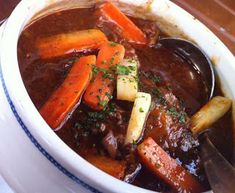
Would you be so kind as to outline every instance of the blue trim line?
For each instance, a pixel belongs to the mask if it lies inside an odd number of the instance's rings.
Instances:
[[[66,169],[49,154],[39,143],[30,132],[29,130],[24,123],[16,110],[16,109],[9,95],[2,72],[2,67],[0,63],[0,77],[4,91],[4,93],[10,106],[13,113],[18,122],[25,133],[30,140],[43,155],[58,169],[64,174],[71,179],[86,189],[93,193],[103,193],[84,182]]]

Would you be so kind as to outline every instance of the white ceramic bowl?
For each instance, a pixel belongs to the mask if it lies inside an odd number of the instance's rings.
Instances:
[[[143,193],[152,192],[125,183],[114,178],[97,169],[78,155],[65,144],[49,127],[40,115],[29,97],[22,81],[18,66],[17,55],[17,42],[20,34],[23,29],[36,13],[41,12],[35,17],[38,17],[45,13],[42,9],[49,6],[54,10],[56,9],[67,8],[73,4],[89,1],[69,0],[22,0],[2,27],[0,31],[0,75],[1,79],[0,96],[0,172],[13,189],[17,192],[22,193],[43,193],[92,192],[97,193],[101,192],[130,193]],[[170,35],[180,37],[185,37],[197,43],[214,62],[214,66],[222,82],[222,87],[228,97],[234,99],[235,93],[235,61],[234,57],[221,41],[200,22],[183,10],[171,2],[166,0],[120,0],[123,2],[137,6],[133,14],[140,17],[155,19],[161,29]],[[55,4],[59,3],[56,7]]]

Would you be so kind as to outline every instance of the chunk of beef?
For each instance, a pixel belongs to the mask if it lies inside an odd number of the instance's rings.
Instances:
[[[106,136],[102,139],[102,143],[104,147],[107,151],[109,153],[110,157],[114,159],[116,157],[117,153],[117,140],[112,131],[109,131]]]

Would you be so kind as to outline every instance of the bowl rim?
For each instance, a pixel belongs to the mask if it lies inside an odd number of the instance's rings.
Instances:
[[[31,141],[44,156],[57,168],[68,177],[87,189],[92,192],[99,192],[106,191],[119,192],[119,188],[122,187],[123,193],[132,192],[153,192],[148,190],[131,185],[116,179],[98,169],[86,161],[71,149],[54,133],[40,115],[31,100],[23,83],[20,73],[17,58],[17,46],[18,38],[23,27],[28,21],[27,17],[31,17],[34,15],[27,13],[35,9],[32,5],[39,4],[39,7],[44,7],[49,0],[40,1],[40,3],[36,0],[29,1],[25,0],[22,0],[17,6],[15,10],[12,13],[5,25],[6,25],[3,33],[2,42],[2,51],[1,58],[0,75],[5,94],[8,100],[8,102],[19,124]],[[152,2],[163,2],[169,4],[170,6],[177,7],[175,4],[166,0],[156,0]],[[225,48],[227,55],[232,54]],[[235,73],[235,65],[231,67]],[[229,63],[235,64],[235,59]],[[14,57],[12,57],[12,51],[14,51]],[[179,8],[180,12],[184,9]],[[17,81],[17,89],[15,84]],[[36,127],[40,124],[40,128]],[[226,60],[231,60],[231,55],[230,58]],[[132,2],[134,1],[128,0],[127,1]],[[215,41],[219,41],[216,38]],[[103,183],[104,180],[107,183]]]

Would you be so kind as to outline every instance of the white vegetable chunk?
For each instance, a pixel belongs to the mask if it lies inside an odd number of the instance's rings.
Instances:
[[[224,97],[218,96],[217,96],[213,98],[206,104],[196,113],[192,116],[191,121],[191,130],[194,135],[196,135],[200,133],[209,127],[222,117],[230,108],[232,103],[233,102],[229,99]]]
[[[118,74],[117,79],[117,99],[120,100],[124,100],[133,102],[135,100],[137,92],[138,92],[137,70],[138,66],[138,61],[137,61],[133,59],[132,60],[128,59],[124,59],[122,63],[121,63],[119,67],[122,68]]]
[[[132,111],[128,126],[127,133],[125,141],[126,144],[136,142],[139,138],[141,135],[143,131],[144,124],[148,115],[149,110],[151,103],[151,95],[147,93],[142,92],[138,92],[136,96],[136,97]]]

